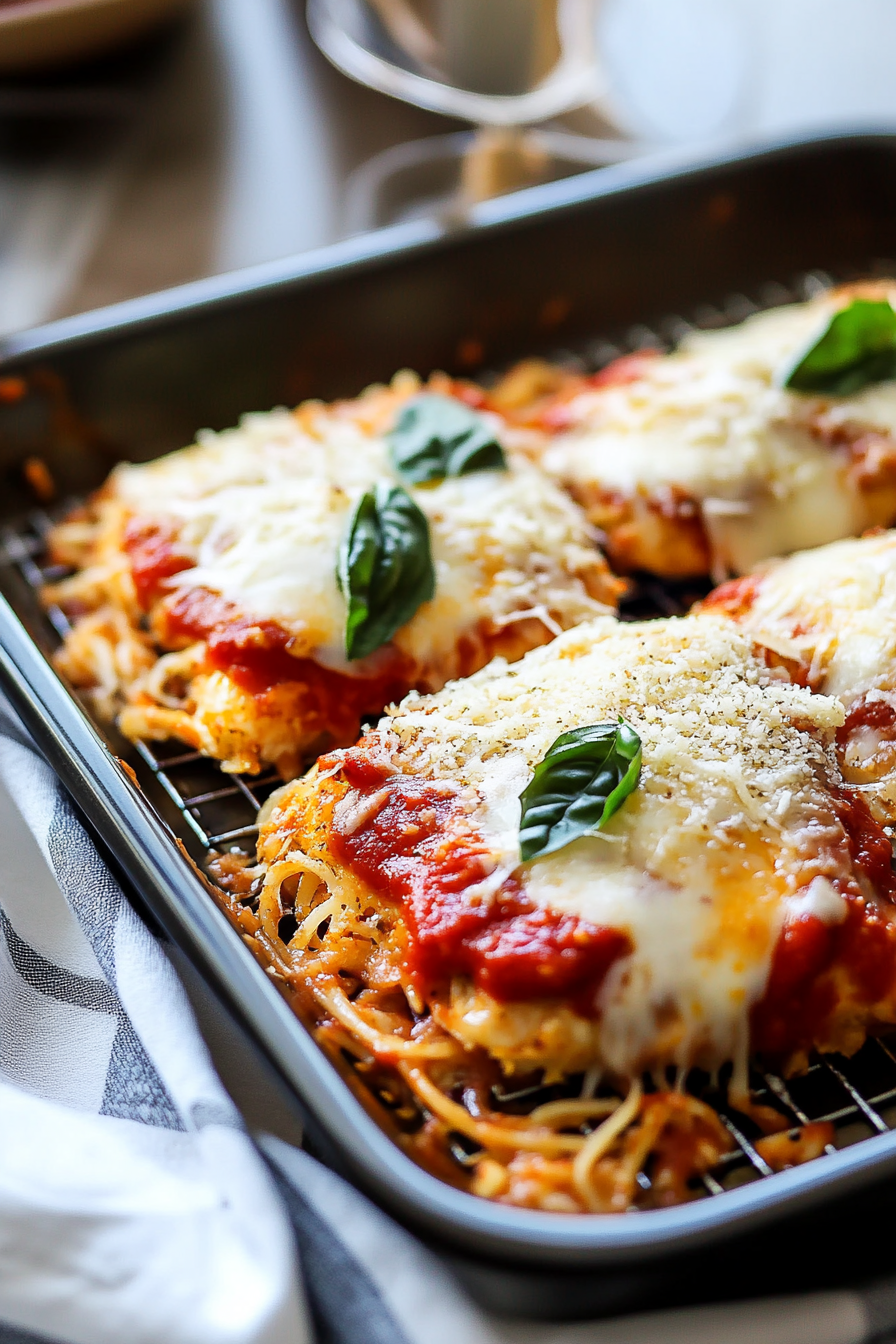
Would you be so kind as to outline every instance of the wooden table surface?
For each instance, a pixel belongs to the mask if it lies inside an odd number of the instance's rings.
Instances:
[[[0,333],[192,279],[316,247],[345,233],[345,179],[359,164],[390,145],[453,129],[457,124],[360,87],[333,70],[310,42],[300,0],[199,0],[191,17],[175,31],[133,53],[65,74],[0,83]],[[896,6],[885,0],[649,0],[598,0],[611,92],[609,117],[606,105],[569,116],[564,124],[583,133],[632,135],[646,141],[740,140],[869,118],[896,123],[896,83],[891,74],[896,46]]]

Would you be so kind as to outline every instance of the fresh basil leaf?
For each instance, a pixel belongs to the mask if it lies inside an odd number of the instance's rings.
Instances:
[[[520,849],[523,862],[555,852],[581,837],[594,834],[602,829],[636,787],[640,776],[642,756],[641,742],[635,730],[620,717],[617,723],[603,723],[575,729],[558,737],[534,772],[533,779],[521,795]]]
[[[428,522],[422,511],[401,487],[381,483],[360,498],[339,550],[337,578],[346,601],[345,651],[349,660],[361,659],[384,645],[436,592]]]
[[[398,472],[411,483],[423,484],[484,470],[506,470],[507,466],[503,450],[486,420],[461,402],[453,398],[437,394],[422,394],[409,401],[402,409],[392,430],[387,437],[393,462]]]
[[[784,382],[785,387],[794,391],[844,396],[853,394],[867,385],[896,378],[896,312],[887,300],[854,299],[850,304],[833,315],[825,330],[797,360]]]

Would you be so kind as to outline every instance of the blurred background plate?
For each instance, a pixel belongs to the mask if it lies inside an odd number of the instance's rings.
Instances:
[[[50,67],[96,55],[120,43],[136,37],[187,5],[191,0],[4,0],[0,5],[0,73],[14,73]]]

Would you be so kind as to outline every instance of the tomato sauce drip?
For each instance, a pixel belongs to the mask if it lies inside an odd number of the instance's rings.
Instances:
[[[210,668],[226,672],[237,685],[253,694],[260,694],[284,682],[301,682],[307,689],[309,702],[315,702],[326,718],[353,719],[382,711],[383,705],[402,698],[411,686],[398,658],[383,674],[371,677],[351,677],[321,666],[312,659],[293,656],[289,651],[293,636],[274,621],[252,619],[226,598],[199,587],[179,592],[166,606],[161,617],[166,642],[175,643],[204,639],[207,645],[207,663]]]
[[[383,674],[372,677],[349,677],[321,666],[312,659],[295,657],[288,650],[294,636],[274,621],[252,618],[227,599],[204,588],[186,588],[171,595],[167,590],[166,580],[194,565],[194,560],[177,551],[175,530],[164,523],[133,519],[126,526],[124,539],[139,603],[146,611],[167,596],[169,600],[156,614],[161,640],[167,646],[180,647],[192,641],[206,640],[208,668],[226,672],[240,688],[257,695],[285,682],[301,682],[307,688],[309,707],[315,705],[324,717],[357,727],[357,718],[381,712],[383,705],[403,697],[411,685],[398,656]]]
[[[757,598],[761,586],[762,576],[758,574],[751,574],[722,583],[707,595],[701,604],[701,609],[720,612],[737,619],[749,612]]]
[[[657,349],[644,349],[620,357],[612,361],[596,373],[588,377],[587,383],[590,387],[599,388],[627,385],[637,381],[643,376],[649,367],[663,353]]]
[[[662,351],[649,349],[639,351],[617,358],[596,373],[583,378],[560,395],[562,399],[550,402],[538,419],[539,423],[548,430],[559,431],[569,428],[574,422],[570,402],[582,391],[623,386],[636,382],[643,376],[654,360],[661,356]]]
[[[860,728],[869,727],[879,731],[883,740],[890,741],[896,740],[896,708],[886,700],[869,700],[863,697],[852,708],[847,715],[846,720],[837,733],[837,743],[842,749],[847,745],[853,733]]]
[[[134,518],[126,524],[123,541],[123,548],[128,556],[138,600],[143,609],[147,610],[163,595],[165,580],[180,572],[193,567],[195,562],[177,549],[175,528],[163,523]]]
[[[810,913],[787,925],[779,937],[764,998],[754,1007],[751,1018],[751,1037],[754,1047],[761,1052],[782,1057],[797,1049],[808,1049],[820,1035],[838,1002],[838,987],[829,972],[834,965],[847,973],[857,1000],[872,1005],[893,992],[896,975],[896,922],[887,919],[887,906],[896,902],[896,881],[892,869],[892,847],[884,831],[859,796],[842,789],[835,799],[836,809],[847,835],[847,841],[853,864],[877,896],[878,906],[866,900],[858,889],[841,890],[848,909],[843,923],[829,925]]]
[[[405,776],[384,776],[366,756],[356,752],[342,762],[345,778],[362,793],[385,787],[389,794],[377,813],[348,835],[335,830],[331,841],[340,858],[369,885],[402,906],[411,937],[409,969],[424,992],[459,975],[470,976],[477,986],[503,1002],[564,997],[580,1012],[593,1016],[595,993],[613,962],[630,951],[630,939],[621,931],[596,926],[573,915],[555,913],[535,906],[511,877],[490,897],[475,891],[492,870],[487,845],[468,822],[455,794],[427,781]]]
[[[761,1001],[754,1006],[751,1015],[751,1043],[759,1053],[782,1057],[800,1048],[808,1049],[836,1006],[837,994],[832,980],[824,975],[835,958],[837,937],[842,927],[828,925],[813,915],[808,914],[785,926],[778,939],[765,992]]]
[[[853,862],[872,887],[876,895],[896,905],[896,875],[893,871],[892,860],[892,845],[882,826],[873,816],[864,800],[859,794],[847,789],[841,789],[835,796],[835,808],[847,833],[850,852]]]

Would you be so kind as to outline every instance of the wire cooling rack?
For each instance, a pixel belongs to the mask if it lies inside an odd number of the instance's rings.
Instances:
[[[273,772],[252,776],[224,774],[214,762],[175,743],[139,743],[120,749],[127,754],[149,799],[155,800],[167,823],[200,863],[225,850],[254,854],[258,810],[281,781]],[[896,1129],[896,1038],[869,1040],[854,1057],[828,1056],[813,1058],[806,1073],[791,1080],[753,1066],[750,1080],[755,1104],[773,1108],[785,1118],[794,1137],[804,1124],[830,1122],[835,1135],[828,1153]],[[670,317],[652,327],[636,326],[614,340],[593,341],[578,349],[551,351],[552,358],[573,366],[595,368],[632,349],[670,346],[692,329],[713,329],[741,320],[758,310],[813,296],[833,283],[831,277],[815,271],[788,285],[766,284],[753,299],[743,294],[730,295],[720,306],[698,308],[689,318]],[[69,627],[67,616],[57,606],[44,610],[38,598],[41,587],[68,572],[45,563],[46,537],[57,518],[44,510],[35,510],[19,526],[0,529],[3,559],[25,582],[19,607],[31,628],[43,627],[46,651],[63,638]],[[715,1196],[744,1183],[774,1177],[773,1169],[756,1148],[761,1133],[754,1121],[725,1105],[724,1089],[695,1074],[688,1079],[688,1089],[713,1106],[735,1144],[693,1192],[698,1197]],[[635,584],[621,611],[624,620],[683,614],[702,591],[697,584],[670,584],[644,577]],[[494,1107],[518,1113],[565,1093],[563,1088],[532,1087],[515,1092],[494,1092]],[[881,261],[863,273],[896,273],[896,263]],[[648,1191],[650,1180],[643,1172],[638,1181]],[[469,1162],[469,1156],[458,1146],[458,1161]],[[575,1078],[565,1091],[577,1092]],[[54,512],[58,518],[71,504]]]

